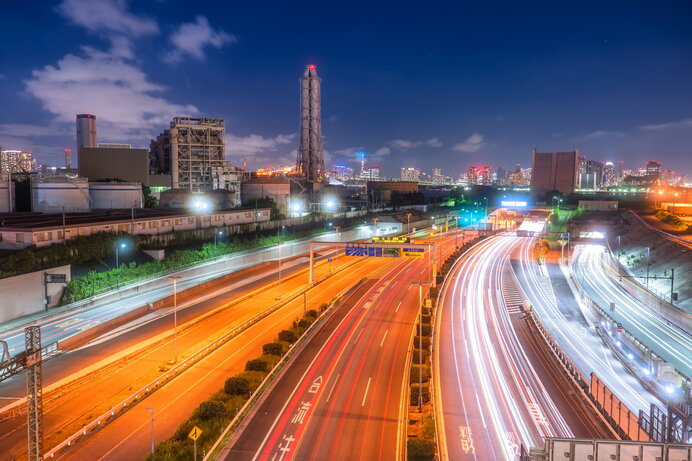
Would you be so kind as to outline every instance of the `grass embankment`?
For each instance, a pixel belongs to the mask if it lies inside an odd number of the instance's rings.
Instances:
[[[575,210],[568,210],[564,209],[556,208],[550,216],[547,223],[547,231],[555,233],[562,233],[567,232],[567,225],[570,220],[581,215],[584,211],[579,209]]]
[[[281,358],[320,315],[316,310],[308,310],[303,318],[295,319],[290,329],[280,331],[274,341],[263,345],[261,355],[247,362],[244,371],[230,377],[225,381],[224,386],[196,408],[188,419],[179,425],[173,436],[156,444],[154,455],[148,454],[146,461],[161,461],[190,460],[193,456],[193,441],[187,437],[195,425],[203,431],[197,442],[198,453],[208,452],[214,443],[260,385]],[[327,309],[328,304],[323,304],[319,307],[322,312]]]
[[[676,215],[664,210],[660,210],[655,214],[656,218],[665,223],[669,225],[677,230],[686,231],[692,231],[692,225],[689,225],[679,217]]]

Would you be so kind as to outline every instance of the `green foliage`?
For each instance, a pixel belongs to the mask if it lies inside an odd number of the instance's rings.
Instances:
[[[422,342],[422,348],[427,351],[430,347],[430,337],[420,336],[416,336],[414,340],[414,345],[416,348],[420,347],[420,346]]]
[[[413,461],[431,461],[435,459],[435,446],[433,440],[418,438],[409,438],[407,441],[407,459]]]
[[[319,314],[316,310],[312,309],[311,309],[307,311],[305,317],[311,319],[316,319],[319,315]]]
[[[418,384],[411,384],[411,394],[410,405],[414,406],[418,404],[419,388],[420,388]],[[424,404],[430,402],[430,386],[428,383],[424,383],[422,389],[423,389],[422,394]]]
[[[412,355],[413,363],[416,364],[420,363],[421,352],[420,354],[421,350],[417,348],[417,344],[413,346],[416,347],[414,350]],[[422,349],[422,354],[423,364],[428,363],[429,363],[430,351],[426,349]]]
[[[246,396],[250,394],[250,384],[248,380],[244,378],[236,376],[227,379],[224,384],[224,392],[229,395],[244,395]]]
[[[289,343],[294,343],[298,338],[297,334],[294,331],[290,330],[283,330],[279,332],[278,337],[279,340],[288,342]]]
[[[267,362],[259,359],[252,359],[247,362],[245,367],[247,371],[256,371],[267,372]]]
[[[214,418],[218,418],[223,417],[227,415],[227,409],[224,403],[220,401],[212,400],[208,401],[202,402],[199,406],[193,413],[193,418],[196,418],[202,421],[208,421]]]
[[[680,217],[664,210],[659,210],[656,214],[656,218],[665,223],[679,230],[688,230],[688,225]]]
[[[423,336],[430,336],[431,334],[431,325],[429,324],[425,324],[423,323],[420,329],[416,325],[416,333],[419,333],[421,330]]]
[[[144,208],[154,208],[158,207],[159,201],[152,195],[150,186],[142,185],[142,190],[144,201]]]
[[[246,200],[242,203],[244,207],[253,208],[271,208],[270,219],[273,220],[285,219],[285,215],[281,214],[277,204],[272,198],[268,197],[262,198],[255,198]]]
[[[263,350],[263,354],[268,355],[282,356],[285,352],[281,343],[274,342],[272,343],[268,343],[263,345],[262,350]]]
[[[410,383],[416,383],[420,382],[420,374],[422,369],[422,380],[424,383],[429,381],[431,377],[431,371],[429,365],[418,366],[420,365],[413,364],[411,367],[410,378]]]

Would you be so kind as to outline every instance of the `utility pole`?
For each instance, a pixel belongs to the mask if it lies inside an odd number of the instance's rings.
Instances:
[[[39,326],[32,326],[25,328],[25,344],[27,376],[27,417],[28,439],[28,459],[31,461],[38,461],[43,459],[43,421],[42,398],[42,372],[41,349],[41,335]]]

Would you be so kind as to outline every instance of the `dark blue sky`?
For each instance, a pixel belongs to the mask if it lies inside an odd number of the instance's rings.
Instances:
[[[455,2],[261,2],[66,0],[59,2],[15,2],[3,4],[0,57],[0,147],[34,150],[41,161],[58,164],[65,146],[74,148],[74,114],[84,112],[98,116],[100,141],[128,142],[141,147],[167,126],[172,115],[196,115],[226,118],[228,158],[238,165],[246,155],[250,167],[293,162],[298,124],[298,78],[307,64],[316,64],[323,81],[323,127],[330,163],[351,161],[361,149],[388,174],[396,177],[400,166],[437,167],[454,176],[472,164],[512,167],[516,163],[529,165],[531,148],[547,151],[579,149],[592,159],[626,162],[626,168],[636,168],[649,159],[660,159],[666,167],[692,176],[692,5],[687,1],[643,2]]]

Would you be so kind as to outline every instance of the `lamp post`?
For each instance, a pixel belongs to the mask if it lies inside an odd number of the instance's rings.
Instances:
[[[177,340],[177,280],[181,278],[180,276],[169,276],[168,278],[173,280],[173,289],[174,311],[174,358],[173,363],[177,362],[178,353]]]
[[[339,226],[335,226],[336,235],[339,242],[340,242],[341,238],[341,234],[340,231],[341,227]],[[339,267],[338,263],[339,249],[339,245],[337,245],[336,252],[336,266],[337,272]]]
[[[150,412],[151,416],[151,451],[152,457],[154,456],[155,452],[155,442],[154,421],[154,410],[151,408],[146,408],[146,410]]]
[[[647,263],[646,280],[646,284],[647,290],[649,287],[649,279],[650,259],[650,247],[647,247]]]
[[[410,232],[410,219],[411,213],[407,213],[406,215],[407,219],[407,234],[411,233]]]
[[[278,244],[277,242],[278,250],[278,281],[279,295],[277,299],[281,299],[281,281],[282,259],[282,248],[283,242],[279,242]]]
[[[116,287],[119,288],[119,272],[118,274],[117,270],[119,267],[119,249],[125,249],[127,246],[127,244],[123,242],[118,242],[120,243],[116,243],[115,249],[116,263],[115,270],[116,268]]]
[[[216,247],[217,243],[217,236],[221,237],[223,236],[223,232],[222,230],[218,230],[220,231],[214,233],[214,244]]]
[[[378,222],[378,218],[373,218],[374,223],[375,235],[376,237],[378,233],[378,228],[377,226]]]
[[[422,306],[422,285],[429,285],[429,283],[424,282],[410,282],[414,285],[419,285],[419,307],[418,312],[419,334],[419,379],[418,402],[418,412],[421,413],[422,411],[422,365],[423,367],[422,358]]]

